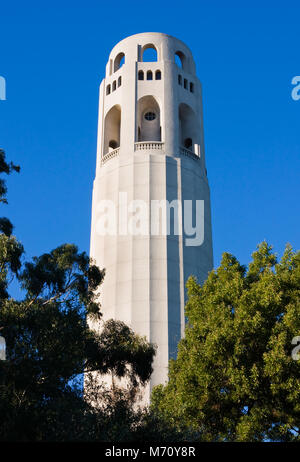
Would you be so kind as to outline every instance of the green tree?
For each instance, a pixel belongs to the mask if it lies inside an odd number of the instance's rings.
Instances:
[[[15,165],[11,162],[6,162],[5,152],[0,148],[0,174],[4,173],[8,175],[14,171],[19,172],[21,167]],[[0,231],[8,235],[12,234],[13,227],[10,221],[6,218],[0,218]],[[6,183],[4,178],[0,178],[0,203],[7,204],[7,188]]]
[[[84,396],[82,389],[82,373],[96,374],[96,385],[101,374],[112,374],[116,377],[127,377],[132,400],[138,388],[149,380],[152,370],[152,362],[155,351],[154,347],[121,322],[112,320],[105,323],[101,320],[100,305],[98,299],[100,287],[104,278],[104,271],[95,266],[84,252],[80,253],[75,245],[65,244],[29,262],[22,262],[23,247],[12,234],[13,227],[8,219],[2,219],[0,239],[0,333],[6,340],[6,361],[0,361],[0,413],[1,417],[0,440],[20,440],[24,441],[102,439],[109,434],[107,427],[111,417],[106,408],[96,409],[91,405],[91,398],[96,389],[87,388]],[[14,277],[19,281],[24,293],[23,300],[16,300],[9,295],[10,283]],[[8,173],[19,168],[6,162],[4,152],[0,150],[0,173]],[[87,317],[104,323],[100,333],[90,329],[87,321]],[[3,178],[0,182],[0,200],[6,203],[6,186]],[[96,422],[98,433],[93,430]],[[107,392],[102,391],[102,399]]]
[[[15,237],[11,236],[13,229],[13,225],[5,216],[0,219],[0,299],[8,297],[7,288],[9,283],[12,279],[14,275],[18,274],[21,264],[20,258],[23,252],[23,246],[17,241]],[[6,160],[4,151],[0,148],[0,174],[9,174],[15,171],[20,172],[20,167],[13,164],[12,162],[8,163]],[[0,203],[7,204],[7,186],[4,178],[0,178]]]
[[[155,412],[177,428],[189,428],[197,433],[198,440],[215,441],[300,441],[300,360],[291,357],[293,337],[300,336],[300,252],[293,252],[288,245],[279,264],[269,245],[264,241],[253,254],[253,259],[247,268],[241,265],[234,256],[224,252],[220,267],[211,273],[202,288],[192,276],[187,283],[188,299],[186,306],[187,325],[184,338],[179,344],[177,359],[170,362],[169,381],[166,386],[158,386],[153,390],[152,405]]]

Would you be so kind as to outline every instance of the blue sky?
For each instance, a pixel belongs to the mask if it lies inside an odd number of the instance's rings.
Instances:
[[[95,170],[98,105],[98,89],[111,48],[120,40],[135,33],[151,31],[168,33],[184,41],[192,50],[196,63],[198,75],[203,85],[205,142],[208,174],[211,189],[214,255],[215,267],[219,264],[222,252],[230,251],[243,263],[248,263],[251,253],[264,238],[282,255],[286,242],[299,249],[300,225],[299,212],[300,102],[291,98],[291,79],[300,73],[299,47],[300,37],[299,27],[300,9],[296,2],[276,2],[156,1],[105,2],[87,0],[83,2],[54,1],[50,2],[2,2],[0,14],[1,22],[0,75],[5,77],[7,84],[7,101],[0,101],[0,146],[5,149],[8,158],[21,165],[21,173],[9,178],[9,203],[0,213],[9,217],[15,226],[15,233],[25,246],[27,258],[48,251],[65,242],[74,242],[83,250],[89,251],[92,184]]]

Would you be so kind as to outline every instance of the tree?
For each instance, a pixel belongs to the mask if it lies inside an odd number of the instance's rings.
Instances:
[[[193,276],[187,282],[188,298],[186,306],[187,325],[184,339],[180,341],[177,359],[170,362],[169,384],[155,387],[152,398],[152,406],[156,414],[163,417],[177,428],[189,428],[197,433],[199,441],[300,441],[300,360],[291,357],[293,338],[300,335],[300,254],[287,247],[279,264],[270,246],[264,241],[253,254],[248,269],[241,265],[234,256],[224,252],[220,267],[211,273],[202,288]]]
[[[23,247],[11,233],[13,228],[8,219],[2,219],[0,239],[0,332],[6,341],[6,361],[0,361],[0,413],[1,417],[0,440],[21,440],[25,441],[101,439],[110,416],[104,410],[95,412],[89,399],[89,389],[83,396],[82,385],[82,373],[113,374],[117,377],[126,377],[131,385],[131,396],[135,395],[134,391],[149,380],[152,370],[152,362],[155,351],[154,347],[121,322],[111,320],[103,325],[100,333],[91,330],[86,322],[87,316],[98,321],[102,319],[98,297],[105,272],[94,265],[85,252],[80,253],[75,245],[65,244],[22,265]],[[23,300],[15,300],[9,294],[10,281],[15,277],[21,285],[24,295]],[[0,173],[10,173],[19,168],[6,162],[4,152],[0,150]],[[0,180],[0,200],[6,202],[6,181]],[[97,436],[94,430],[95,417],[99,424]]]
[[[8,296],[7,287],[13,275],[17,274],[21,266],[21,262],[20,259],[23,252],[23,246],[17,241],[15,237],[11,236],[13,230],[13,226],[9,220],[5,217],[1,217],[0,220],[0,300]],[[0,148],[0,174],[4,173],[8,175],[14,171],[18,172],[20,171],[20,167],[13,164],[12,162],[8,163],[6,160],[4,151]],[[0,203],[7,204],[7,188],[5,180],[6,179],[0,178]]]
[[[14,171],[19,172],[21,167],[15,165],[11,162],[7,163],[5,156],[5,152],[0,148],[0,174],[4,173],[8,175]],[[13,227],[11,223],[8,219],[3,217],[4,218],[0,218],[0,231],[8,236],[12,234]],[[4,179],[0,177],[0,203],[7,204],[7,196],[6,198],[7,191],[7,187]]]

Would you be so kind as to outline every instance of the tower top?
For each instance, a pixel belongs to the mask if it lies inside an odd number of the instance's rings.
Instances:
[[[106,76],[110,75],[117,69],[123,57],[127,63],[134,62],[143,62],[143,52],[150,48],[156,50],[157,56],[157,61],[174,61],[174,57],[176,54],[181,62],[182,69],[189,74],[195,75],[195,64],[191,51],[185,43],[178,39],[170,35],[159,32],[145,32],[129,36],[123,39],[114,46],[110,53],[106,71]]]
[[[120,44],[124,44],[128,41],[132,42],[133,41],[141,41],[150,39],[159,40],[169,39],[176,42],[187,50],[188,50],[191,55],[192,55],[191,51],[184,42],[177,38],[168,34],[161,32],[141,32],[143,33],[139,33],[128,36],[123,39],[116,44],[112,51],[114,51],[114,48]]]
[[[110,53],[106,68],[105,76],[100,86],[98,144],[98,160],[97,169],[104,168],[110,169],[110,160],[117,157],[123,162],[128,157],[136,156],[139,151],[160,153],[160,156],[177,157],[183,156],[192,158],[197,163],[192,166],[205,176],[205,161],[202,116],[202,99],[201,84],[196,75],[194,60],[190,49],[180,40],[164,33],[154,32],[146,32],[129,36],[116,44]]]

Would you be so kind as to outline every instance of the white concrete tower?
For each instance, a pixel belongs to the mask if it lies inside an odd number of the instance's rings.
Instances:
[[[104,319],[112,318],[122,320],[158,347],[148,394],[153,386],[167,381],[169,358],[176,356],[177,344],[184,332],[185,281],[193,273],[202,284],[213,266],[210,203],[210,196],[205,164],[201,85],[195,73],[195,65],[191,52],[182,41],[162,33],[142,33],[128,37],[117,44],[110,53],[105,76],[100,86],[97,159],[96,177],[94,181],[90,254],[100,268],[106,268],[106,275],[101,291],[101,302]],[[171,207],[171,234],[150,232],[154,214],[151,205],[155,201],[177,201],[180,206],[177,211]],[[204,240],[200,245],[188,244],[188,211],[185,216],[185,201],[193,201],[193,226],[200,216],[196,216],[195,200],[204,201]],[[103,218],[110,209],[103,206],[105,200],[117,206],[116,222],[106,223],[110,234],[103,233]],[[157,53],[157,62],[145,62],[149,47]],[[148,206],[146,223],[141,223],[140,211],[145,209],[143,203]],[[140,200],[140,210],[126,208],[134,200]],[[175,219],[179,220],[179,233],[172,232]],[[141,232],[133,232],[131,226],[135,219],[136,228],[140,226]],[[161,207],[162,218],[168,214],[168,208]],[[181,67],[175,61],[175,55],[180,59]],[[117,232],[113,230],[115,223]]]

